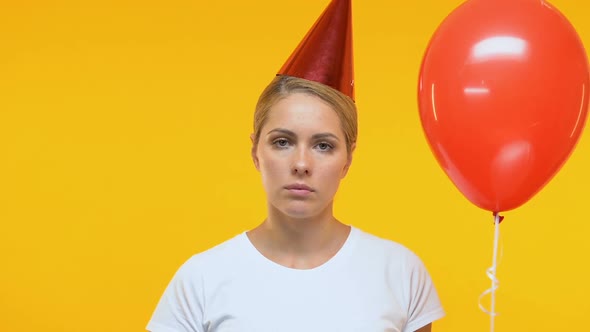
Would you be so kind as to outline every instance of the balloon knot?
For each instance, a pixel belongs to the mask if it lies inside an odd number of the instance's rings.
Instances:
[[[505,216],[498,215],[498,212],[493,212],[493,215],[494,217],[499,216],[498,224],[499,224],[503,221],[504,217]],[[494,221],[495,223],[495,218]]]

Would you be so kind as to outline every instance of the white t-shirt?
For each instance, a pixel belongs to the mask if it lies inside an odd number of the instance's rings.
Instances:
[[[328,332],[382,332],[386,331],[405,332],[414,331],[444,316],[444,312],[428,272],[418,257],[405,247],[392,241],[379,238],[352,226],[349,237],[336,255],[319,267],[304,270],[287,268],[266,258],[251,243],[245,232],[215,247],[192,257],[180,267],[166,289],[147,326],[148,330],[154,332]]]

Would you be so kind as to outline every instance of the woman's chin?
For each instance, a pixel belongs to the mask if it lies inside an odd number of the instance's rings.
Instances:
[[[270,205],[270,215],[281,216],[292,219],[316,219],[326,213],[331,213],[330,204],[324,206],[318,203],[320,202],[313,202],[309,200],[304,200],[296,201],[293,200],[289,201],[272,202]]]
[[[310,219],[316,217],[321,214],[321,211],[316,207],[311,206],[307,204],[303,205],[304,204],[295,204],[297,205],[283,207],[280,211],[288,218],[297,219]]]

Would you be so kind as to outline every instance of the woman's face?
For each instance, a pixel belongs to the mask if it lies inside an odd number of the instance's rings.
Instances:
[[[345,137],[341,127],[340,119],[332,108],[317,97],[296,92],[277,102],[271,109],[265,124],[261,129],[259,141],[253,144],[252,156],[256,167],[261,173],[263,184],[271,207],[290,217],[301,218],[313,217],[330,209],[341,180],[346,175],[352,158],[347,152]]]

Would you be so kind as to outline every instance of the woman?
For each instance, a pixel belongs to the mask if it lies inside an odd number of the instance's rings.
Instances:
[[[254,332],[399,331],[431,331],[431,322],[442,317],[444,313],[428,273],[418,257],[401,245],[369,234],[341,222],[333,216],[333,201],[341,179],[346,175],[351,164],[357,138],[357,117],[351,89],[338,89],[338,85],[305,74],[295,77],[283,70],[260,95],[254,118],[254,132],[251,137],[253,163],[260,173],[267,196],[268,216],[259,226],[191,258],[179,269],[163,295],[147,327],[152,332],[208,332],[227,331]],[[338,11],[327,11],[323,15],[336,15]],[[353,75],[339,75],[349,78]]]

